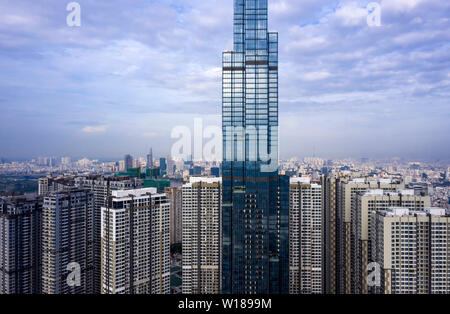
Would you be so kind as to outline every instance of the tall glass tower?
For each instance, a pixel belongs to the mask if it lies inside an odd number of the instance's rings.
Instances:
[[[223,52],[223,104],[222,108],[223,150],[222,259],[222,293],[264,293],[269,294],[288,293],[288,280],[289,194],[289,178],[278,174],[278,34],[267,30],[268,22],[268,0],[234,0],[234,51]]]

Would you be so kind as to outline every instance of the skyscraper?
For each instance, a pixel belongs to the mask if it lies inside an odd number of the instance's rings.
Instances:
[[[166,187],[164,190],[170,202],[170,244],[177,244],[182,243],[182,187]]]
[[[289,217],[289,178],[278,176],[278,33],[268,32],[268,0],[234,0],[234,51],[223,52],[223,95],[222,116],[223,138],[223,200],[222,293],[289,293],[289,261],[288,257]]]
[[[351,261],[351,272],[352,290],[358,294],[366,294],[370,291],[367,281],[368,267],[371,262],[375,262],[371,258],[370,253],[372,249],[373,242],[370,238],[373,217],[377,212],[388,209],[390,207],[403,207],[415,211],[423,211],[431,205],[430,196],[415,196],[413,190],[399,190],[396,192],[388,192],[381,190],[368,190],[367,192],[357,195],[355,205],[352,209],[351,218],[351,244],[352,248]]]
[[[166,158],[162,158],[164,157],[160,158],[160,167],[161,175],[163,175],[167,174],[167,163]]]
[[[150,152],[147,156],[147,168],[152,168],[153,166],[153,155],[152,148],[150,148]]]
[[[191,177],[189,183],[183,185],[183,191],[182,195],[183,203],[183,238],[182,242],[183,254],[182,288],[184,294],[201,293],[213,294],[220,293],[221,281],[220,256],[220,238],[221,194],[222,190],[221,183],[221,178],[203,178]]]
[[[323,292],[323,232],[322,197],[322,186],[314,182],[313,184],[309,178],[291,178],[290,183],[290,246],[289,250],[290,260],[290,294],[319,294]]]
[[[42,229],[41,225],[42,209],[42,198],[33,194],[21,196],[0,198],[0,294],[38,294],[41,290],[41,239]]]
[[[395,192],[399,189],[404,189],[404,184],[392,182],[390,179],[379,179],[375,180],[370,178],[355,178],[349,181],[347,180],[339,180],[337,186],[337,200],[338,204],[337,209],[336,236],[336,255],[337,259],[336,266],[337,285],[336,289],[338,294],[347,294],[354,293],[354,286],[352,286],[351,261],[352,250],[355,250],[354,244],[351,240],[351,235],[352,227],[351,222],[352,208],[356,208],[357,195],[371,189],[378,189],[390,192]]]
[[[127,154],[126,156],[125,154],[124,160],[125,166],[125,170],[129,170],[128,169],[133,167],[133,157],[131,155]]]
[[[170,241],[169,224],[170,204],[165,194],[157,193],[156,188],[141,188],[143,189],[114,191],[106,207],[102,207],[101,219],[102,223],[101,238],[101,262],[102,294],[170,294]]]
[[[42,293],[47,294],[93,294],[94,280],[93,219],[94,203],[93,192],[86,190],[73,189],[69,191],[56,192],[45,197],[42,214]]]
[[[380,281],[373,283],[376,293],[387,294],[450,294],[450,256],[448,246],[450,238],[450,217],[445,213],[445,209],[437,208],[426,208],[420,211],[414,211],[404,207],[391,207],[386,210],[376,212],[372,220],[371,237],[373,242],[372,251],[372,258],[380,268]]]
[[[101,175],[91,175],[91,176],[75,178],[75,185],[78,187],[90,190],[94,193],[93,231],[94,255],[94,293],[98,295],[101,291],[101,213],[101,208],[107,205],[107,201],[113,190],[130,190],[144,187],[143,186],[143,180],[127,177],[119,176],[121,177],[105,177]]]

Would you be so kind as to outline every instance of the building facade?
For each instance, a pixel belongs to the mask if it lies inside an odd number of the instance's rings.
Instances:
[[[94,294],[100,294],[101,290],[101,208],[106,206],[108,198],[111,196],[112,191],[119,190],[130,190],[144,187],[143,186],[143,181],[139,179],[124,176],[114,177],[107,177],[99,175],[93,175],[89,176],[75,178],[75,185],[80,188],[87,189],[93,192],[94,200],[94,211],[93,215],[94,223],[93,227],[94,247]]]
[[[221,214],[222,182],[221,178],[199,178],[191,177],[189,183],[183,185],[182,201],[183,207],[183,220],[183,236],[182,246],[183,250],[182,261],[182,288],[183,294],[216,294],[221,292]]]
[[[41,291],[41,242],[42,229],[41,225],[42,213],[42,198],[35,195],[23,195],[25,196],[0,198],[0,294],[39,294]]]
[[[182,243],[182,187],[169,187],[164,189],[166,193],[170,203],[170,244],[178,244]]]
[[[170,205],[166,195],[158,193],[156,188],[143,188],[134,190],[113,191],[106,207],[102,207],[101,218],[102,225],[101,232],[101,294],[170,294]]]
[[[337,221],[336,255],[337,259],[336,266],[337,287],[336,292],[342,294],[350,294],[355,292],[352,288],[351,260],[352,252],[356,249],[352,246],[351,235],[352,208],[356,205],[356,197],[359,193],[363,193],[370,189],[379,189],[394,192],[399,189],[404,189],[404,184],[399,182],[393,182],[388,179],[358,178],[355,179],[339,181],[337,188],[338,192]]]
[[[289,289],[289,227],[289,178],[278,176],[278,33],[268,31],[268,0],[235,0],[234,5],[234,50],[223,52],[223,103],[222,107],[223,151],[222,256],[222,292],[227,294],[288,293]]]
[[[125,154],[124,161],[124,165],[125,171],[131,168],[133,168],[133,157],[131,155],[127,154],[126,156]]]
[[[44,199],[42,215],[42,293],[47,294],[94,294],[94,260],[93,237],[93,225],[94,199],[92,191],[77,189],[47,195]]]
[[[365,294],[369,293],[370,287],[367,281],[369,272],[368,265],[374,262],[370,256],[373,244],[370,238],[371,228],[373,224],[371,220],[376,212],[386,210],[391,207],[404,207],[414,211],[422,211],[431,206],[430,196],[416,196],[413,190],[399,190],[395,192],[389,192],[381,190],[369,190],[364,193],[357,195],[355,205],[352,209],[352,224],[351,240],[353,249],[351,259],[351,274],[353,290],[355,294]]]
[[[383,294],[450,294],[450,217],[446,214],[444,209],[438,208],[427,208],[423,211],[413,211],[403,207],[392,207],[385,210],[374,213],[373,225],[371,229],[371,237],[374,244],[372,250],[372,258],[380,267],[380,276],[379,285],[375,285],[375,292]]]
[[[323,235],[322,194],[322,186],[314,182],[313,184],[309,178],[291,178],[290,183],[290,191],[289,250],[290,269],[289,276],[290,280],[289,289],[289,294],[319,294],[323,293]]]

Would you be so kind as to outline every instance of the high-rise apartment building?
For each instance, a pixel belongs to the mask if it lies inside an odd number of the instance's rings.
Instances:
[[[41,292],[41,236],[42,198],[33,194],[16,197],[8,197],[0,198],[0,294],[37,294]]]
[[[290,280],[289,289],[289,294],[318,294],[323,293],[323,226],[322,203],[322,186],[314,182],[313,184],[309,178],[290,178],[290,187],[289,248],[289,259],[290,269],[289,276]]]
[[[133,161],[134,161],[132,156],[128,154],[126,156],[125,154],[124,160],[124,164],[125,170],[127,170],[131,168],[133,168]]]
[[[75,185],[80,188],[87,189],[93,192],[94,198],[93,226],[94,272],[94,293],[98,295],[101,291],[101,208],[106,206],[108,198],[111,196],[112,191],[119,190],[129,190],[141,188],[143,187],[143,180],[124,176],[114,177],[107,177],[99,175],[93,175],[89,176],[75,178]]]
[[[321,177],[322,193],[322,208],[324,232],[323,235],[323,261],[324,281],[323,285],[325,294],[335,294],[337,291],[337,252],[338,236],[337,232],[338,226],[337,227],[338,218],[337,214],[338,200],[338,185],[342,182],[346,182],[350,179],[340,173],[333,173]]]
[[[75,189],[74,190],[57,192],[46,196],[44,200],[42,215],[42,293],[47,294],[92,294],[94,287],[94,275],[93,224],[94,201],[93,193],[87,190]]]
[[[182,187],[168,187],[164,189],[170,204],[170,244],[178,244],[182,243]]]
[[[221,178],[203,178],[191,177],[189,183],[183,185],[182,199],[183,207],[183,235],[182,246],[183,250],[182,261],[182,290],[184,294],[216,294],[221,292],[221,244],[220,240],[221,236],[221,214],[222,182]]]
[[[55,193],[55,192],[72,190],[75,185],[75,176],[71,175],[67,176],[63,175],[53,176],[48,174],[47,176],[39,178],[38,183],[38,193],[40,196],[44,196],[50,193]]]
[[[234,50],[223,52],[223,95],[222,116],[223,138],[223,154],[222,255],[222,293],[268,293],[272,294],[288,293],[289,289],[289,226],[289,177],[278,176],[278,33],[268,31],[268,0],[235,0],[234,5]]]
[[[413,190],[399,190],[395,192],[389,192],[381,190],[369,190],[364,193],[358,194],[356,198],[355,206],[352,208],[351,223],[352,228],[351,233],[351,245],[353,249],[351,259],[351,276],[353,291],[358,294],[365,294],[369,293],[370,287],[367,282],[368,275],[370,270],[368,266],[373,261],[370,257],[373,243],[370,238],[371,228],[373,224],[371,220],[376,212],[386,210],[391,207],[403,207],[413,211],[422,211],[431,206],[430,196],[416,196]]]
[[[427,208],[423,211],[414,211],[404,207],[392,207],[385,210],[376,212],[372,221],[371,236],[373,244],[372,249],[372,258],[379,266],[380,273],[379,282],[375,282],[375,292],[383,294],[450,294],[450,217],[445,213],[445,209],[437,208]]]
[[[379,179],[375,180],[370,178],[358,178],[348,180],[338,181],[337,192],[338,201],[337,212],[337,228],[336,232],[337,236],[337,249],[336,253],[337,259],[336,267],[337,285],[336,293],[347,294],[353,293],[351,281],[351,261],[352,251],[356,248],[352,247],[351,234],[352,208],[356,207],[356,202],[358,193],[363,193],[370,189],[379,189],[394,192],[400,189],[404,189],[404,183],[394,183],[389,179]]]
[[[134,190],[113,191],[106,207],[102,207],[101,218],[102,223],[101,234],[101,290],[102,294],[170,294],[170,204],[165,194],[157,193],[157,188],[143,188]]]

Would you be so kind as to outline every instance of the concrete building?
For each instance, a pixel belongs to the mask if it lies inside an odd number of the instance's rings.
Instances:
[[[373,214],[379,211],[386,210],[390,207],[404,207],[414,211],[424,211],[425,208],[431,206],[430,196],[418,196],[414,194],[414,190],[399,190],[396,192],[389,192],[381,190],[369,190],[364,193],[358,194],[352,208],[351,221],[352,230],[351,231],[351,245],[353,249],[351,259],[351,269],[352,291],[358,294],[365,294],[369,293],[369,287],[367,283],[367,277],[369,272],[368,265],[373,261],[370,256],[373,243],[371,242],[370,235],[372,223],[371,221]]]
[[[350,178],[340,173],[332,173],[327,176],[321,176],[322,194],[322,208],[324,232],[323,235],[323,261],[324,281],[323,285],[325,294],[335,294],[337,291],[337,252],[338,236],[337,231],[338,211],[338,187],[340,183],[347,182]]]
[[[48,194],[57,192],[62,191],[67,191],[73,189],[75,185],[75,176],[70,176],[72,175],[67,176],[61,175],[57,176],[47,175],[47,176],[39,178],[38,183],[38,193],[40,196],[44,196]]]
[[[404,183],[394,183],[388,179],[357,178],[355,179],[339,181],[337,187],[337,213],[336,232],[337,236],[336,241],[336,256],[337,260],[336,265],[336,275],[337,293],[346,294],[353,294],[351,282],[351,260],[352,252],[355,248],[352,247],[351,234],[351,219],[352,209],[355,205],[357,193],[363,193],[370,189],[379,189],[394,192],[399,189],[404,189]]]
[[[106,207],[102,207],[101,218],[102,227],[101,232],[101,294],[170,294],[170,205],[166,195],[158,193],[156,188],[143,188],[133,190],[113,191]]]
[[[184,294],[215,294],[221,292],[221,214],[222,182],[221,178],[203,178],[191,177],[189,183],[183,185],[182,200],[183,208],[182,221],[183,225],[182,230],[183,235],[182,240],[183,255],[182,256],[182,290]]]
[[[15,197],[10,197],[0,198],[0,294],[39,294],[41,291],[41,236],[42,198],[34,194]]]
[[[182,243],[182,187],[169,187],[164,189],[170,202],[170,244],[178,244]]]
[[[289,276],[290,280],[289,285],[289,294],[318,294],[323,293],[323,232],[322,197],[322,187],[318,184],[314,183],[308,178],[290,178],[289,227]]]
[[[153,167],[153,152],[151,147],[150,150],[149,154],[147,154],[147,158],[146,167],[149,169]]]
[[[130,190],[144,187],[143,186],[143,180],[124,176],[116,177],[106,177],[99,175],[93,175],[89,176],[75,178],[75,185],[80,188],[87,189],[93,192],[94,200],[94,209],[93,216],[94,222],[93,226],[94,264],[94,294],[100,294],[101,290],[101,208],[106,206],[107,204],[108,197],[111,197],[112,191],[121,190]]]
[[[380,267],[380,282],[375,289],[375,293],[388,294],[450,294],[450,217],[445,214],[445,210],[440,208],[427,208],[423,211],[415,211],[402,207],[393,207],[375,213],[371,230],[371,237],[374,244],[372,248],[372,258]]]
[[[74,190],[57,192],[46,196],[44,200],[42,218],[42,293],[47,294],[92,294],[94,290],[94,277],[93,222],[94,202],[93,193],[87,190],[75,189]]]
[[[129,168],[133,168],[133,157],[131,155],[127,154],[126,156],[125,154],[124,161],[124,165],[125,171],[129,169]]]

